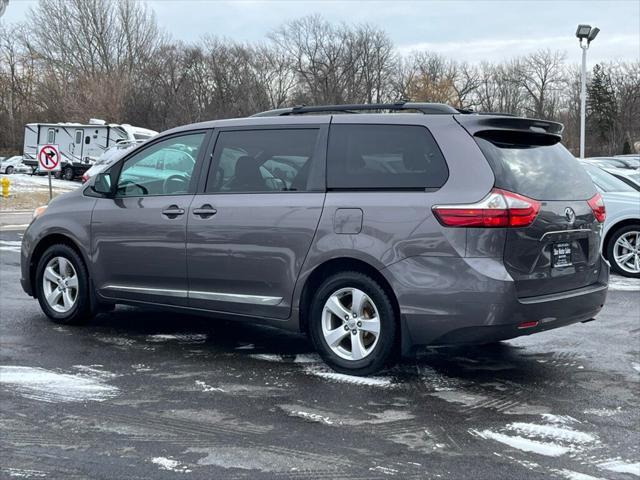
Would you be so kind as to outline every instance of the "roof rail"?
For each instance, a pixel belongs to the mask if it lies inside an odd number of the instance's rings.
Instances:
[[[449,105],[438,103],[416,103],[401,101],[393,103],[361,104],[327,105],[315,106],[300,105],[292,107],[271,110],[254,114],[253,117],[284,116],[311,113],[330,112],[355,113],[365,111],[383,110],[402,111],[416,111],[425,114],[456,114],[460,112]]]

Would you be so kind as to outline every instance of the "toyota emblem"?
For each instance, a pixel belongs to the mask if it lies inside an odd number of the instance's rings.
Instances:
[[[575,222],[576,216],[575,212],[571,207],[567,207],[564,212],[566,218],[569,223],[569,224],[573,224]]]

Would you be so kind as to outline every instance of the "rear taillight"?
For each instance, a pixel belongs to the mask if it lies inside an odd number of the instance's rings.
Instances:
[[[606,214],[606,210],[605,206],[604,201],[600,193],[597,193],[587,202],[591,209],[596,220],[601,223],[605,222]]]
[[[83,174],[81,178],[82,182],[82,183],[86,183],[89,179],[89,177],[85,174]]]
[[[440,223],[445,226],[452,227],[479,227],[483,228],[502,227],[525,227],[531,225],[539,212],[540,206],[539,202],[518,194],[500,189],[494,188],[484,199],[474,204],[456,205],[446,205],[434,206],[432,210]]]

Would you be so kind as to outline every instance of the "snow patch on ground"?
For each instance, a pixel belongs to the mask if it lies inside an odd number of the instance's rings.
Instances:
[[[640,291],[640,279],[629,278],[616,275],[611,275],[609,279],[609,290],[616,291]]]
[[[33,478],[46,478],[47,474],[44,472],[37,470],[29,469],[11,468],[7,468],[2,470],[10,476],[8,477],[15,478],[24,478],[28,479]]]
[[[622,412],[622,407],[617,407],[614,409],[601,408],[599,409],[587,409],[582,413],[589,415],[594,415],[600,417],[609,417],[614,416]]]
[[[148,335],[145,341],[153,343],[158,343],[176,341],[182,343],[204,343],[207,338],[207,334],[157,334],[153,335]]]
[[[600,477],[596,477],[578,472],[570,470],[564,469],[560,470],[556,469],[551,470],[556,474],[568,480],[606,480]]]
[[[190,473],[191,469],[181,464],[179,461],[172,459],[164,457],[154,457],[151,462],[159,466],[162,470],[166,470],[181,473]]]
[[[19,253],[21,250],[21,241],[10,241],[0,240],[0,251],[9,251]]]
[[[300,418],[312,422],[319,423],[327,425],[333,425],[335,422],[328,417],[320,415],[315,413],[307,412],[299,410],[292,410],[288,412],[289,416]]]
[[[204,381],[196,380],[195,383],[197,386],[201,388],[203,392],[225,392],[225,390],[221,388],[211,386],[205,383]]]
[[[323,378],[330,381],[340,383],[347,383],[356,385],[386,388],[390,388],[394,386],[392,379],[388,377],[373,377],[375,376],[365,377],[355,376],[338,373],[321,366],[316,367],[309,366],[304,369],[305,373]]]
[[[531,423],[515,422],[508,426],[509,429],[522,433],[528,436],[548,438],[565,442],[584,444],[589,443],[593,443],[597,441],[595,437],[586,433],[573,430],[574,429],[560,427],[553,425],[540,425]]]
[[[636,463],[629,463],[619,459],[612,459],[598,464],[598,468],[618,473],[622,473],[631,474],[640,477],[640,462]]]
[[[12,366],[0,366],[0,383],[14,389],[19,394],[26,398],[52,403],[63,402],[89,401],[104,401],[117,395],[119,390],[115,387],[105,384],[102,379],[78,375],[59,373],[36,367]]]
[[[373,467],[369,468],[369,470],[374,472],[381,473],[387,475],[394,476],[400,472],[396,469],[394,469],[389,467],[379,466],[375,466],[377,467]]]
[[[512,436],[488,430],[479,431],[471,430],[471,433],[485,439],[489,439],[497,441],[519,450],[535,453],[547,456],[557,457],[569,452],[569,449],[553,442],[545,443],[528,439],[520,436]]]
[[[484,439],[491,439],[523,451],[537,453],[543,455],[556,457],[568,453],[580,452],[588,446],[599,444],[598,439],[594,435],[576,430],[567,425],[578,422],[571,417],[564,417],[551,414],[547,414],[542,417],[553,423],[547,424],[542,424],[519,422],[514,422],[507,425],[499,431],[487,430],[480,431],[470,430],[471,434],[476,435]]]
[[[640,363],[632,362],[632,367],[635,371],[640,372]]]
[[[10,192],[25,192],[40,191],[48,189],[48,176],[34,176],[23,174],[14,174],[9,177],[11,182],[10,187]],[[81,184],[76,182],[71,182],[63,180],[51,178],[52,189],[59,192],[70,191],[74,190],[81,186]]]

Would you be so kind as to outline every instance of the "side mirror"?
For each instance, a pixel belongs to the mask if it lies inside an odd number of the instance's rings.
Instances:
[[[110,196],[113,193],[111,177],[111,173],[107,172],[103,172],[96,175],[96,178],[92,188],[96,193],[106,196]]]

